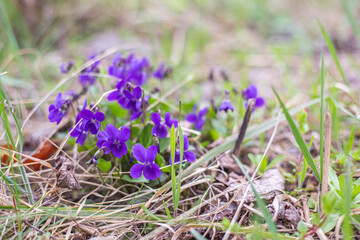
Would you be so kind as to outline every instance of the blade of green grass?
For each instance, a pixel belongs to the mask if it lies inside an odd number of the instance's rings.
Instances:
[[[332,119],[332,131],[334,140],[337,141],[339,140],[339,119],[337,106],[332,97],[330,97],[329,100],[329,106],[331,111]]]
[[[35,227],[38,226],[46,220],[56,212],[60,207],[61,206],[58,206],[53,209],[54,210],[49,211],[47,215],[46,215],[41,219],[34,225]],[[26,235],[29,231],[33,230],[30,228],[28,229],[25,231],[24,230],[24,235]],[[44,196],[46,196],[45,194]]]
[[[353,239],[353,231],[351,223],[352,222],[351,218],[352,192],[352,178],[351,167],[352,163],[350,162],[346,162],[347,173],[345,175],[345,185],[343,189],[342,188],[343,193],[344,217],[342,229],[344,239],[348,240]]]
[[[173,195],[174,207],[174,211],[176,210],[175,206],[176,202],[176,195],[177,193],[176,188],[176,184],[175,167],[175,157],[176,139],[174,125],[172,125],[171,130],[170,140],[171,150],[171,175],[172,187]]]
[[[151,213],[146,207],[146,205],[145,207],[142,203],[141,207],[144,211],[144,212],[154,219],[157,220],[161,221],[164,220],[160,218]]]
[[[321,182],[321,179],[317,169],[314,161],[308,149],[304,140],[303,139],[299,130],[295,124],[285,105],[279,96],[275,88],[273,88],[273,91],[277,98],[284,112],[285,116],[294,136],[299,147],[303,155],[307,161],[310,167],[318,181]]]
[[[301,189],[302,185],[305,180],[306,175],[307,171],[307,166],[308,168],[307,160],[306,162],[304,158],[303,159],[303,163],[302,170],[299,177],[298,185],[298,189]],[[308,146],[309,151],[311,147],[314,139],[314,136],[312,136],[310,142]]]
[[[24,22],[21,14],[17,9],[17,5],[12,1],[0,1],[0,23],[1,31],[5,30],[6,39],[8,44],[4,45],[6,46],[2,52],[0,48],[0,61],[3,60],[1,56],[5,56],[9,53],[12,54],[16,58],[20,71],[23,75],[26,80],[29,80],[31,75],[30,71],[27,67],[23,58],[23,54],[19,54],[20,49],[18,39],[25,40],[30,37],[29,30]],[[14,24],[19,26],[17,34],[21,35],[17,40],[13,29]],[[13,12],[15,16],[10,19],[8,13],[11,8],[15,9]],[[23,41],[24,44],[27,41]],[[9,52],[5,52],[6,49]],[[0,72],[4,70],[0,69]]]
[[[360,32],[359,27],[357,23],[353,13],[351,11],[350,7],[348,3],[348,0],[342,0],[342,5],[344,9],[349,22],[355,35],[359,42],[360,44],[360,38],[359,40],[360,34]]]
[[[320,126],[320,172],[321,180],[323,177],[323,163],[324,139],[324,96],[325,77],[324,76],[324,60],[323,51],[321,51],[321,107]]]
[[[192,235],[193,235],[195,239],[200,240],[207,240],[207,239],[203,237],[200,233],[195,230],[196,229],[191,228],[190,231]]]
[[[184,138],[182,129],[179,123],[178,127],[179,133],[180,152],[180,167],[178,175],[177,187],[177,191],[175,205],[175,209],[177,209],[179,201],[180,196],[181,182],[181,173],[183,161],[184,151]]]
[[[164,207],[169,220],[172,220],[172,218],[169,210],[165,203],[164,199],[163,201],[163,205]]]
[[[255,195],[256,199],[256,200],[263,215],[266,223],[267,223],[270,231],[271,232],[275,235],[272,236],[276,239],[278,239],[278,234],[276,226],[272,219],[271,215],[267,209],[264,202],[263,201],[257,191],[252,182],[250,177],[247,173],[243,165],[239,159],[234,155],[233,154],[233,158],[234,158],[241,169],[242,173],[246,176],[247,180],[249,183]]]
[[[351,118],[355,120],[360,121],[360,118],[359,118],[349,111],[341,104],[335,99],[335,96],[331,96],[330,99],[331,101],[334,105],[334,107],[340,109],[340,110]],[[335,116],[339,116],[337,115],[339,114],[335,113],[334,112]],[[336,124],[336,128],[338,128],[338,124]],[[332,115],[334,116],[333,113]],[[338,120],[337,118],[336,120]]]
[[[23,143],[23,138],[20,124],[13,110],[10,106],[10,102],[7,97],[0,84],[0,98],[1,106],[3,109],[2,113],[1,111],[1,116],[7,137],[10,141],[11,146],[18,152],[22,153]],[[22,164],[21,160],[22,158],[21,154],[17,154],[16,156],[19,161],[19,167],[21,174],[23,182],[27,191],[27,196],[31,204],[34,204],[34,200],[32,191],[29,180],[27,176],[25,168]],[[20,144],[16,144],[11,131],[10,124],[9,122],[7,113],[6,108],[8,108],[15,122],[17,128],[18,136],[18,141],[16,141]],[[11,158],[11,163],[13,162]]]
[[[25,190],[20,186],[16,185],[15,182],[9,177],[1,170],[0,171],[0,177],[3,178],[6,183],[9,184],[8,186],[11,191],[12,191],[12,187],[11,189],[10,185],[14,185],[14,187],[16,186],[17,190],[21,192],[21,193],[26,195],[27,194],[26,190]]]
[[[321,23],[320,21],[317,21],[322,33],[325,40],[328,48],[334,60],[339,72],[340,72],[341,77],[342,77],[344,82],[349,86],[349,82],[348,81],[340,64],[336,50],[332,42],[325,29]]]

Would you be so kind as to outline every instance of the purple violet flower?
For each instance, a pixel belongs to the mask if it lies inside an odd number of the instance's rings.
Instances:
[[[135,111],[141,108],[142,101],[141,99],[142,95],[142,91],[141,87],[137,86],[137,87],[133,89],[132,93],[129,92],[131,91],[125,90],[124,89],[124,94],[125,98],[121,104],[124,108]]]
[[[100,122],[104,121],[105,117],[105,116],[102,112],[98,112],[94,113],[86,108],[87,104],[87,101],[85,100],[83,108],[77,116],[76,121],[76,127],[70,129],[70,136],[77,138],[76,143],[83,145],[87,137],[89,130],[91,134],[96,135],[98,132],[100,128]]]
[[[74,64],[72,60],[70,61],[68,62],[70,63],[65,63],[65,62],[61,64],[60,68],[61,72],[61,73],[65,74],[69,72],[70,71]]]
[[[188,152],[189,144],[188,136],[184,135],[184,149],[183,160],[186,160],[191,163],[192,161],[193,163],[196,159],[196,155],[193,152],[189,151]],[[175,158],[174,163],[179,163],[180,161],[180,150],[176,149],[175,154]],[[172,162],[171,155],[169,161],[169,162],[171,166]]]
[[[192,113],[187,114],[186,119],[189,122],[195,124],[195,128],[200,131],[205,123],[206,119],[206,115],[208,110],[206,107],[199,111],[198,115],[197,112],[197,105],[195,105],[194,108],[194,112]]]
[[[141,60],[134,57],[130,64],[129,63],[128,77],[128,81],[129,81],[139,86],[142,86],[146,81],[148,77],[150,69],[150,65],[148,61],[145,57],[141,59]]]
[[[171,68],[166,68],[164,63],[162,62],[154,72],[153,75],[153,77],[159,79],[157,80],[162,80],[168,76],[171,72]]]
[[[143,85],[146,81],[148,77],[150,70],[150,65],[147,59],[145,58],[140,59],[136,58],[134,54],[129,55],[126,59],[121,54],[117,54],[114,58],[113,63],[108,69],[108,74],[117,78],[121,80],[132,83],[139,86]]]
[[[67,114],[70,104],[70,100],[63,97],[62,93],[59,93],[56,98],[55,103],[50,105],[49,108],[49,113],[48,118],[50,121],[51,122],[55,122],[58,124],[60,123],[63,117]]]
[[[164,118],[165,122],[163,123],[161,123],[161,116],[159,113],[155,112],[153,114],[152,112],[151,118],[155,126],[153,127],[152,131],[152,135],[155,135],[160,138],[165,138],[167,135],[167,130],[166,126],[168,126],[170,129],[173,124],[175,128],[176,128],[178,124],[178,121],[174,119],[171,119],[171,114],[168,112],[166,113]]]
[[[155,126],[152,129],[152,135],[155,135],[160,138],[165,138],[167,135],[167,129],[165,123],[161,123],[161,117],[159,113],[155,112],[153,114],[152,112],[151,118]]]
[[[79,94],[75,91],[71,89],[67,91],[66,90],[65,96],[70,97],[68,98],[72,100],[70,101],[74,101],[78,99],[79,98]]]
[[[176,127],[177,129],[178,123],[179,122],[175,119],[172,119],[171,116],[172,115],[168,112],[167,112],[164,117],[165,123],[170,129],[173,124],[175,129]]]
[[[85,130],[86,123],[87,122],[82,120],[80,123],[81,118],[82,119],[80,115],[81,112],[86,109],[87,104],[87,100],[85,100],[84,103],[83,107],[79,114],[78,114],[76,118],[75,126],[74,128],[70,128],[69,133],[70,131],[70,136],[76,138],[76,141],[74,141],[80,145],[83,145],[87,137],[89,131]]]
[[[74,141],[80,145],[83,145],[87,137],[89,131],[85,130],[86,124],[86,122],[83,122],[83,121],[79,123],[78,122],[75,128],[72,128],[68,131],[70,131],[70,136],[76,138],[76,141]]]
[[[148,95],[142,98],[142,91],[141,87],[137,86],[139,87],[134,88],[131,94],[128,90],[124,90],[124,93],[125,99],[119,102],[125,109],[128,109],[131,115],[130,120],[131,121],[138,119],[143,113],[143,109],[147,107],[148,105],[148,99],[151,97]]]
[[[97,160],[98,160],[95,155],[87,162],[87,163],[91,165],[93,165],[91,164],[97,165]]]
[[[94,113],[91,111],[87,109],[83,109],[79,114],[82,119],[86,122],[84,131],[85,130],[86,131],[90,130],[91,134],[95,135],[96,134],[97,134],[100,128],[100,122],[104,121],[105,117],[105,116],[102,112],[98,112]]]
[[[227,89],[225,92],[225,97],[219,108],[219,111],[225,111],[227,113],[228,110],[234,111],[234,108],[231,102],[230,101],[229,96],[229,92]]]
[[[126,86],[126,81],[124,80],[122,80],[118,82],[116,86],[116,90],[110,93],[107,98],[108,101],[118,101],[119,103],[120,104],[125,101],[125,97],[123,93]]]
[[[129,129],[125,127],[120,130],[117,129],[114,125],[110,124],[108,124],[105,129],[105,131],[100,131],[97,136],[98,138],[97,146],[100,148],[104,147],[105,148],[104,153],[107,154],[109,153],[109,150],[115,157],[120,158],[124,155],[127,154],[127,147],[125,143],[127,142],[130,137],[130,131]]]
[[[107,97],[108,101],[118,101],[118,102],[124,109],[128,109],[130,113],[130,120],[132,121],[138,119],[143,113],[143,107],[147,107],[150,96],[148,95],[142,98],[142,91],[141,87],[138,86],[134,88],[131,93],[127,88],[127,82],[124,80],[122,80],[118,82],[116,86],[116,90],[110,93]]]
[[[126,59],[122,58],[122,56],[119,52],[118,54],[116,54],[113,60],[113,64],[109,66],[108,70],[108,74],[111,76],[113,76],[118,78],[122,80],[126,80],[126,69],[124,66],[125,62],[126,64]]]
[[[252,98],[256,101],[255,102],[254,108],[258,108],[262,107],[265,103],[265,101],[262,97],[258,97],[258,93],[257,88],[254,84],[251,84],[248,88],[243,91],[243,97],[247,99],[245,100],[248,100]]]
[[[143,146],[140,144],[135,144],[132,150],[135,158],[139,163],[135,164],[130,170],[130,173],[131,177],[135,179],[140,177],[143,174],[146,179],[149,180],[154,180],[161,175],[161,171],[158,165],[154,162],[157,155],[157,149],[155,145],[152,145],[147,149]]]
[[[97,77],[93,75],[99,73],[100,69],[99,71],[98,65],[100,64],[100,61],[96,61],[90,66],[82,70],[80,75],[79,76],[79,81],[81,85],[85,88],[87,88],[90,86],[95,84]],[[94,55],[89,58],[89,61],[93,61],[96,57],[96,55]]]

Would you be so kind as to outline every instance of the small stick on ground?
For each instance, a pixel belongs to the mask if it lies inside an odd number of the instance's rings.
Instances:
[[[325,118],[325,127],[324,146],[324,157],[323,168],[322,185],[321,196],[327,193],[328,191],[328,180],[329,172],[330,158],[331,138],[331,127],[332,129],[331,122],[331,116],[329,112],[327,112]]]
[[[234,152],[234,155],[240,159],[240,156],[241,146],[244,139],[248,124],[250,120],[250,118],[254,108],[255,100],[253,99],[249,99],[247,103],[247,107],[245,115],[242,123],[238,137],[235,144],[233,152]]]

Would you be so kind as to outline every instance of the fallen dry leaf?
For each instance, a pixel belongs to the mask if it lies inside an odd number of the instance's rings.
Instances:
[[[217,213],[210,218],[211,220],[220,221],[225,217],[229,219],[233,219],[232,218],[237,208],[237,206],[236,204],[232,202],[230,205],[223,210]],[[225,202],[221,201],[219,205],[219,207],[216,205],[211,204],[210,207],[210,212],[214,212],[218,210],[217,209],[221,208],[227,203]]]
[[[49,140],[44,140],[46,141],[43,141],[38,150],[35,154],[32,155],[33,158],[36,158],[40,160],[44,160],[48,159],[51,155],[55,153],[57,149]],[[31,159],[25,159],[24,162],[24,164],[30,166],[28,167],[32,167],[35,171],[39,171],[42,165],[42,164]]]
[[[298,223],[301,219],[301,216],[299,212],[291,203],[284,201],[284,199],[283,195],[277,195],[274,199],[272,205],[271,203],[268,207],[273,209],[273,220],[279,223],[281,223],[285,224],[290,223],[294,226],[296,227]]]
[[[278,169],[270,169],[265,172],[261,178],[253,181],[253,185],[263,200],[269,201],[273,199],[276,195],[280,194],[284,191],[284,187],[285,181]],[[243,184],[237,181],[233,181],[235,182],[230,183],[228,188],[226,190],[230,191],[230,195],[235,195],[239,188],[241,188],[241,192],[237,196],[234,201],[237,203],[240,203],[249,184],[247,182]],[[251,187],[245,197],[245,203],[250,203],[256,201],[255,195]]]
[[[73,162],[69,159],[65,157],[61,156],[59,156],[55,161],[55,169],[57,170],[56,177],[56,186],[63,188],[75,189],[76,190],[81,190],[82,188],[78,182],[75,176],[75,167]]]
[[[49,140],[43,140],[35,154],[32,155],[31,158],[35,158],[41,160],[45,160],[49,158],[52,154],[54,154],[57,149]],[[23,163],[23,164],[28,166],[32,168],[33,170],[38,171],[40,170],[42,165],[41,162],[36,161],[29,158],[24,158]],[[8,165],[10,160],[8,156],[5,152],[1,157],[1,163],[5,165]],[[0,145],[0,147],[8,149],[8,145]],[[13,150],[13,148],[10,144],[10,150]]]

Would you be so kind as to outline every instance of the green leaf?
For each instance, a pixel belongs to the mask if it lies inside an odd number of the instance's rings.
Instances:
[[[139,178],[135,179],[134,179],[128,175],[123,175],[123,179],[127,181],[127,182],[138,183],[147,183],[149,182],[142,174]]]
[[[278,156],[277,156],[271,160],[270,164],[269,162],[266,168],[266,170],[270,169],[275,166],[275,165],[287,157],[284,155],[280,155]]]
[[[321,219],[319,213],[312,213],[311,216],[312,216],[311,218],[311,222],[316,225],[319,225],[321,221]]]
[[[224,123],[214,118],[215,119],[211,119],[211,124],[214,130],[221,134],[222,136],[226,136],[227,129]]]
[[[307,232],[308,230],[308,228],[305,222],[301,221],[299,221],[297,227],[298,232],[300,232],[303,237]]]
[[[340,217],[335,214],[330,214],[332,215],[329,215],[325,222],[321,227],[321,228],[324,232],[325,233],[326,233],[332,230],[336,225],[338,221],[339,218]]]
[[[314,161],[307,147],[305,142],[302,137],[299,130],[296,126],[285,105],[279,96],[274,87],[273,91],[277,98],[284,112],[285,116],[294,136],[299,147],[303,155],[307,161],[310,167],[313,172],[319,183],[321,182],[321,179],[317,169]]]
[[[309,131],[309,127],[307,123],[307,112],[303,110],[301,110],[297,115],[297,119],[299,127],[299,129],[302,134],[304,134]]]
[[[139,140],[140,144],[147,148],[151,145],[152,140],[152,136],[151,131],[154,125],[148,124],[144,127],[143,131],[140,133]]]
[[[158,153],[155,159],[155,163],[156,163],[161,167],[168,166],[168,162],[166,162],[163,156],[159,154]]]
[[[337,198],[334,192],[329,192],[326,194],[322,195],[321,200],[322,205],[322,209],[325,214],[330,215],[332,213],[336,206],[335,204],[338,199]]]
[[[128,111],[122,108],[118,103],[119,102],[112,102],[106,101],[102,104],[105,105],[110,111],[112,116],[118,117],[119,118],[123,118],[127,116],[128,115]]]
[[[101,158],[100,157],[97,161],[97,167],[104,173],[106,173],[111,170],[112,165],[111,161],[107,161]]]
[[[224,228],[224,230],[227,230],[230,226],[231,223],[229,219],[225,217],[222,219],[221,225],[222,224]]]
[[[125,143],[127,147],[129,153],[135,144],[133,141],[129,140],[127,141],[125,142],[127,143]]]
[[[340,190],[340,185],[339,180],[337,176],[335,171],[330,166],[329,171],[329,184],[331,188],[332,189],[336,190]]]
[[[159,140],[160,148],[160,152],[164,152],[170,145],[170,138],[162,138],[160,139]]]

